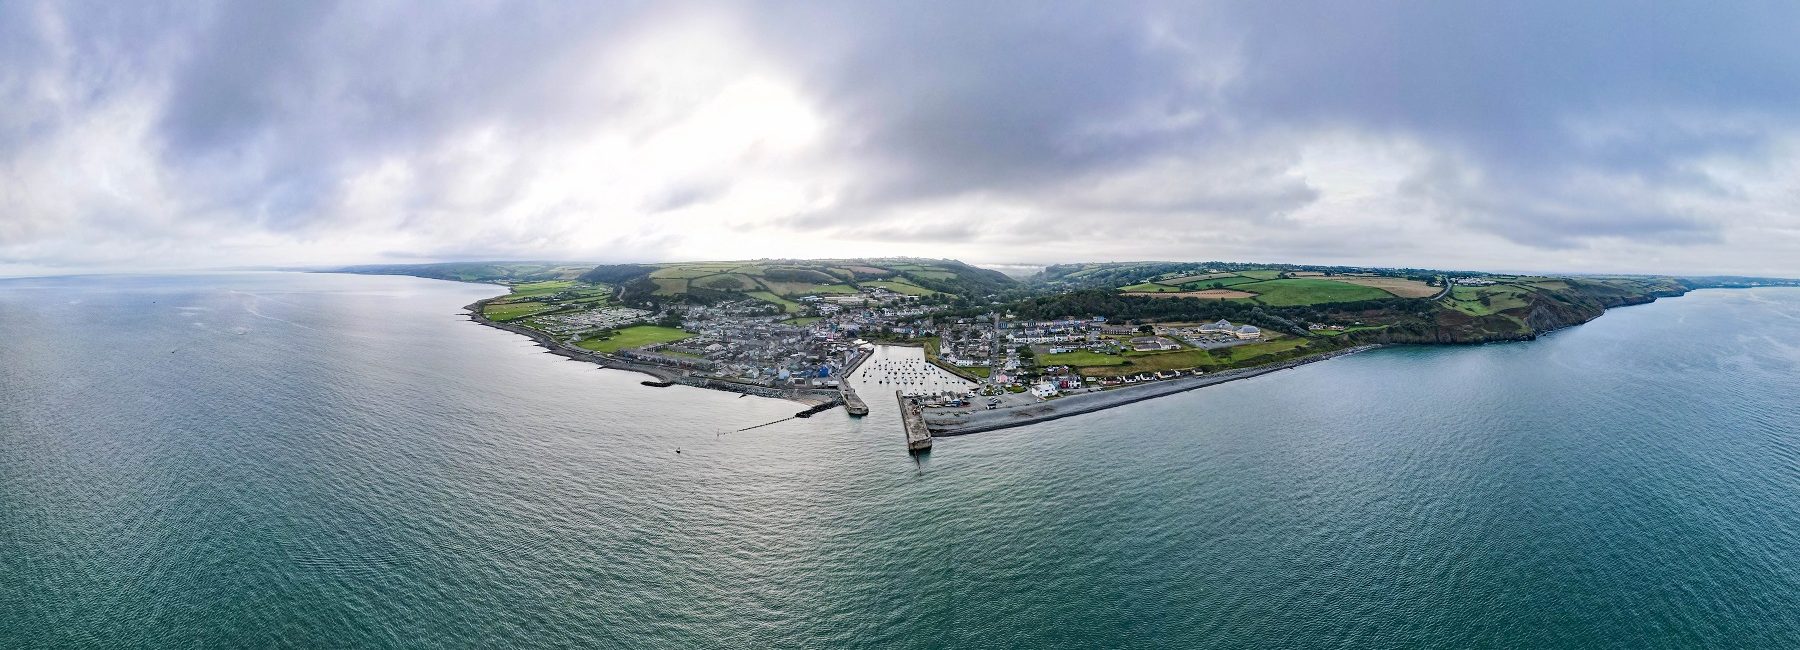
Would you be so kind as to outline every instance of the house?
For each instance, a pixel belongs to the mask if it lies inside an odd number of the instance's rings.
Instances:
[[[1243,325],[1235,330],[1234,334],[1240,339],[1250,340],[1255,339],[1260,339],[1262,336],[1260,329],[1251,325]]]
[[[1056,385],[1050,382],[1046,381],[1034,385],[1031,389],[1031,393],[1035,396],[1046,399],[1054,396],[1058,394],[1058,389]]]
[[[1202,325],[1200,329],[1201,332],[1233,332],[1235,328],[1228,320],[1222,319],[1219,321]]]

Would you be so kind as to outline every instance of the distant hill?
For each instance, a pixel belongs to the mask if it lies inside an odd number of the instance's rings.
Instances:
[[[997,271],[979,268],[954,260],[906,258],[812,260],[780,259],[729,261],[591,265],[557,262],[473,262],[418,264],[367,265],[338,268],[335,272],[416,276],[437,279],[514,284],[550,280],[570,280],[618,287],[618,299],[626,304],[645,305],[669,301],[711,302],[743,296],[789,308],[794,298],[810,295],[853,294],[865,288],[877,287],[938,302],[967,302],[1022,289],[1022,283]]]
[[[622,299],[629,303],[681,300],[709,302],[741,294],[780,304],[802,296],[858,293],[863,288],[877,287],[904,294],[945,301],[977,299],[1019,287],[1021,283],[998,272],[974,267],[958,261],[908,258],[812,260],[772,259],[741,261],[693,262],[644,265],[629,269],[619,266],[597,266],[587,278],[610,277],[624,288]]]
[[[441,263],[362,265],[327,269],[332,272],[378,275],[402,275],[455,281],[508,283],[575,279],[592,268],[589,264],[562,262],[528,261],[486,261],[482,262],[451,262]]]

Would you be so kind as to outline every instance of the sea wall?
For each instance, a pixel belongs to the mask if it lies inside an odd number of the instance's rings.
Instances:
[[[955,415],[925,413],[924,422],[932,434],[939,437],[962,435],[1021,426],[1114,408],[1137,402],[1278,371],[1380,347],[1376,345],[1364,345],[1298,359],[1256,367],[1224,371],[1096,392],[1070,395],[1025,407],[976,411]]]

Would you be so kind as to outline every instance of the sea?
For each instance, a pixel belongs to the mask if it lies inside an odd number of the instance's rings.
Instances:
[[[698,389],[641,385],[648,377],[551,356],[523,337],[469,322],[461,308],[502,288],[413,278],[287,272],[0,280],[0,648],[527,648],[1391,648],[1800,647],[1800,289],[1706,290],[1625,309],[1530,342],[1460,347],[1392,347],[1060,421],[940,440],[927,457],[909,457],[892,400],[869,388],[870,417],[851,420],[840,409],[786,422],[803,404]]]

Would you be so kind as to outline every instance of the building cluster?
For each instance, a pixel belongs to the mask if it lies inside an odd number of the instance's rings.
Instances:
[[[1179,338],[1190,346],[1207,349],[1225,347],[1262,340],[1264,335],[1260,328],[1249,324],[1235,325],[1224,319],[1218,321],[1196,325],[1186,325],[1176,324],[1155,326],[1155,333],[1160,336]]]
[[[873,347],[861,337],[878,335],[904,337],[936,335],[937,329],[929,314],[944,307],[923,305],[917,298],[881,288],[870,288],[856,294],[803,296],[796,299],[805,313],[797,319],[764,301],[747,298],[706,305],[681,304],[668,306],[659,314],[634,309],[630,319],[605,319],[603,327],[610,328],[665,319],[680,320],[681,328],[693,335],[685,339],[618,351],[613,354],[633,360],[691,370],[705,376],[780,388],[797,387],[820,388],[836,387],[858,354]],[[595,330],[595,324],[570,322],[565,333]]]
[[[687,369],[704,376],[771,387],[836,387],[861,354],[873,349],[868,339],[937,337],[937,361],[985,377],[976,391],[993,397],[1020,391],[1045,399],[1067,392],[1171,379],[1185,373],[1169,370],[1118,377],[1085,377],[1070,367],[1053,363],[1055,355],[1078,352],[1110,354],[1176,351],[1188,347],[1211,349],[1260,341],[1264,334],[1255,326],[1220,321],[1197,324],[1141,324],[1109,322],[1105,317],[1036,320],[995,313],[977,317],[948,318],[934,314],[948,308],[884,289],[871,287],[855,294],[830,294],[795,297],[800,313],[785,313],[764,301],[746,298],[707,305],[671,305],[661,313],[615,307],[550,317],[545,326],[573,332],[658,320],[678,320],[690,338],[619,351],[618,355],[640,361]]]
[[[536,327],[554,336],[565,338],[581,333],[599,330],[616,329],[647,320],[654,313],[646,310],[619,306],[609,306],[594,309],[557,313],[538,317],[534,321]]]

